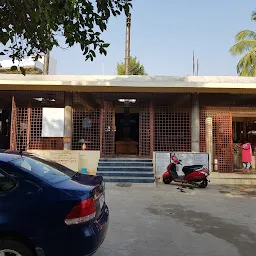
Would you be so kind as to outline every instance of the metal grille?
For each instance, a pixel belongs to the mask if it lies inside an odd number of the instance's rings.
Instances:
[[[101,133],[100,131],[101,137],[101,152],[102,156],[106,156],[110,157],[114,155],[115,153],[115,110],[112,102],[108,102],[104,101],[102,105],[101,112],[100,120],[101,126]]]
[[[55,137],[41,137],[42,129],[42,114],[43,108],[17,108],[17,118],[16,149],[19,150],[37,149],[42,150],[63,150],[63,138]]]
[[[31,149],[52,150],[63,150],[63,138],[61,137],[42,137],[42,127],[43,109],[41,108],[31,108],[33,109],[28,109],[28,125],[31,128],[27,130],[30,132],[30,141],[28,145],[30,150]],[[30,116],[29,114],[30,111]]]
[[[153,113],[151,112],[153,111],[151,106],[149,104],[145,104],[145,106],[142,106],[139,115],[139,132],[140,130],[139,139],[139,155],[143,157],[144,156],[149,157],[147,156],[152,156],[151,138],[153,135],[151,131],[151,121]]]
[[[206,145],[206,126],[205,122],[208,117],[212,118],[212,131],[213,153],[213,158],[218,160],[218,168],[220,172],[233,172],[233,162],[232,139],[232,120],[231,109],[227,107],[226,108],[216,107],[201,108],[200,119],[200,152],[207,152]]]
[[[28,113],[27,108],[18,108],[17,111],[17,126],[16,141],[17,149],[18,151],[27,149],[27,137],[28,119]]]
[[[17,135],[17,109],[15,99],[13,95],[12,100],[12,109],[11,120],[11,124],[10,141],[10,149],[12,150],[16,150],[17,148],[16,133]]]
[[[180,109],[168,106],[156,106],[155,110],[154,121],[154,151],[159,151],[170,152],[174,151],[179,152],[191,152],[191,109],[185,108]]]
[[[232,172],[234,167],[233,158],[232,136],[232,117],[230,112],[229,114],[221,115],[217,115],[216,119],[217,123],[216,131],[217,135],[217,140],[218,160],[219,170],[224,172]]]
[[[88,150],[100,150],[100,112],[99,110],[91,111],[74,109],[73,112],[73,128],[72,145],[72,149],[75,150],[81,150],[82,148],[83,143],[85,143],[87,151]]]

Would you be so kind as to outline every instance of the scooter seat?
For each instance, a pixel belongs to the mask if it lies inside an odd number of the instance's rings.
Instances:
[[[194,172],[203,168],[203,165],[194,165],[190,166],[184,166],[182,170],[185,174],[188,174]]]

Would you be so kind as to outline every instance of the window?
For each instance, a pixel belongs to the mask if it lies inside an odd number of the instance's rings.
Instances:
[[[7,177],[4,174],[0,172],[0,193],[6,192],[14,188],[15,187],[15,183]]]
[[[15,159],[10,162],[9,163],[19,168],[25,169],[26,171],[30,172],[35,175],[48,182],[53,184],[59,182],[70,179],[75,173],[67,168],[64,170],[57,165],[52,164],[52,163],[42,159],[36,158],[24,157],[23,155],[23,157]]]

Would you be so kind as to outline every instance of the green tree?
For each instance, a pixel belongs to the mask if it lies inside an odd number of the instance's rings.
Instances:
[[[237,73],[241,76],[256,76],[256,32],[249,30],[244,30],[239,32],[236,36],[236,42],[234,46],[230,48],[230,53],[234,56],[240,55],[244,54],[244,55],[238,63],[237,66]],[[256,22],[256,13],[255,11],[252,15],[252,20]]]
[[[80,44],[85,59],[93,60],[96,56],[96,50],[101,54],[107,55],[106,48],[110,45],[102,40],[101,34],[107,29],[108,22],[111,16],[117,16],[124,12],[127,16],[132,5],[132,0],[55,0],[48,1],[43,0],[1,0],[0,7],[0,45],[2,50],[0,55],[6,55],[12,59],[20,61],[27,56],[33,56],[37,59],[48,50],[52,50],[55,47],[61,47],[59,40],[62,35],[65,39],[65,42],[68,48],[76,44]]]
[[[147,73],[145,71],[144,65],[140,64],[140,63],[137,59],[137,57],[131,57],[130,60],[130,75],[147,75]],[[118,63],[116,69],[118,75],[125,75],[125,62],[120,62],[122,63]]]

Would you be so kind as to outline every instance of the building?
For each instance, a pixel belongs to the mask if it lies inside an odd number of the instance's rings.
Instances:
[[[44,60],[44,56],[43,56],[36,61],[34,61],[32,57],[29,57],[23,60],[21,61],[23,62],[19,62],[16,60],[13,64],[13,61],[11,60],[1,60],[0,63],[0,74],[9,74],[18,73],[19,75],[20,71],[19,70],[15,71],[11,71],[11,67],[14,66],[20,67],[18,66],[20,66],[26,69],[27,74],[35,74],[42,75],[43,73]],[[49,75],[56,75],[56,71],[57,61],[54,59],[50,57],[49,62]]]
[[[219,172],[237,172],[241,167],[240,157],[234,145],[247,138],[256,148],[256,78],[230,77],[208,77],[112,76],[42,76],[0,75],[0,107],[1,111],[0,136],[1,147],[22,150],[32,150],[45,155],[66,149],[74,153],[73,161],[79,157],[79,162],[75,169],[80,169],[84,166],[88,167],[90,173],[95,173],[100,158],[131,155],[141,158],[149,158],[154,159],[155,152],[209,152],[210,168],[214,170],[214,162],[218,162],[217,168]],[[44,127],[47,122],[47,117],[49,126],[46,132]],[[53,110],[54,115],[49,113],[49,108]]]

